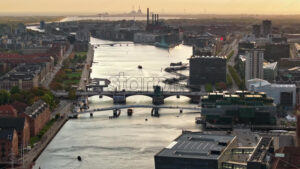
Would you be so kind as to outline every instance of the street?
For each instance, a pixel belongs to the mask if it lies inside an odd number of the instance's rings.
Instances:
[[[47,76],[43,82],[41,82],[43,87],[47,88],[48,90],[49,88],[49,87],[52,81],[57,73],[62,67],[63,61],[68,58],[73,51],[74,46],[72,45],[71,44],[68,50],[64,55],[62,59],[60,61],[54,68],[52,72],[48,73]]]

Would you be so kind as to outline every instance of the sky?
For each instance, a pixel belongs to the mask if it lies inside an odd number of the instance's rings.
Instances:
[[[151,11],[162,14],[171,13],[184,14],[300,14],[300,0],[0,0],[0,14],[22,14],[26,15],[45,14],[53,15],[68,14],[94,14],[106,12],[111,13],[122,13],[131,11],[133,9],[137,10],[140,7],[145,14],[147,6]]]

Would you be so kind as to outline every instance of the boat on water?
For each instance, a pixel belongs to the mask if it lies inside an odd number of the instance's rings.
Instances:
[[[183,65],[182,62],[172,63],[174,62],[170,63],[170,66],[182,66]]]
[[[78,156],[77,159],[78,161],[82,161],[82,160],[81,156]]]
[[[143,67],[140,65],[138,65],[138,69],[142,69]]]

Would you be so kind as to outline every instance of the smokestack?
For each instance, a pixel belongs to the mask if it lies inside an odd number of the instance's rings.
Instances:
[[[149,25],[149,8],[147,8],[147,25]]]
[[[159,21],[159,14],[157,14],[157,24]]]
[[[152,14],[152,24],[154,24],[154,14]]]
[[[157,14],[155,14],[155,25],[157,22]]]

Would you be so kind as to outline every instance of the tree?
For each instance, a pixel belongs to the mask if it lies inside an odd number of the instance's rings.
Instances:
[[[211,84],[210,83],[206,83],[208,84],[205,84],[205,88],[206,92],[212,92],[213,90],[213,88]]]
[[[10,93],[8,91],[4,90],[0,90],[0,105],[8,104],[10,101]]]
[[[226,83],[222,82],[220,82],[216,84],[216,89],[222,91],[227,89]]]
[[[232,87],[232,83],[233,84],[231,76],[228,74],[226,76],[226,83],[227,87]]]
[[[70,88],[69,93],[68,95],[69,99],[74,100],[76,99],[76,90],[72,89],[71,90]]]
[[[19,93],[14,93],[16,94],[11,94],[11,100],[12,102],[17,101],[25,103],[23,102],[25,102],[24,95],[23,95]]]
[[[10,93],[11,95],[15,94],[19,94],[21,92],[18,86],[13,86],[15,87],[11,88]]]

